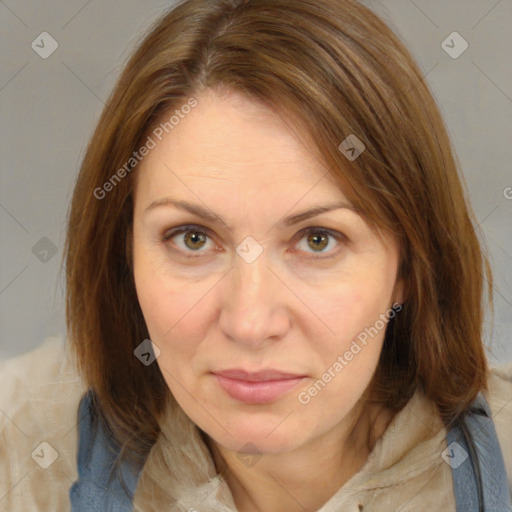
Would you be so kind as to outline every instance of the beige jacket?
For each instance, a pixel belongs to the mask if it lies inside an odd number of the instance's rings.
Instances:
[[[28,353],[0,362],[0,511],[13,512],[66,512],[70,511],[69,488],[77,478],[76,456],[78,443],[77,420],[78,404],[86,389],[77,373],[68,347],[58,338],[47,338],[39,348]],[[455,511],[451,469],[440,455],[446,447],[446,432],[433,406],[417,393],[393,421],[375,447],[363,467],[318,512],[394,512],[400,503],[400,512]],[[489,383],[490,391],[486,396],[490,406],[504,457],[509,483],[512,489],[512,362],[492,370]],[[210,497],[212,504],[217,499],[226,503],[225,510],[235,510],[227,484],[222,480]],[[204,460],[196,460],[205,478],[205,485],[215,482],[212,462],[203,451]],[[162,452],[169,449],[159,440],[150,454],[153,467],[157,467]],[[180,482],[170,483],[183,498],[190,490],[181,470]],[[186,452],[187,439],[180,439],[181,453],[177,452],[175,460],[168,462],[167,467],[180,466],[179,457]],[[170,425],[167,431],[183,438],[191,437],[174,425]],[[141,485],[144,469],[136,494],[142,498]],[[144,495],[152,489],[144,488]]]

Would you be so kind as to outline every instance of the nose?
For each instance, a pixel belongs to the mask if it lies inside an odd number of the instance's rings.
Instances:
[[[245,346],[250,349],[257,350],[272,342],[282,339],[290,328],[289,310],[286,301],[290,299],[290,293],[280,279],[276,276],[277,272],[269,267],[265,252],[250,264],[238,255],[235,259],[234,267],[225,278],[225,282],[221,290],[219,326],[224,335],[234,342]]]

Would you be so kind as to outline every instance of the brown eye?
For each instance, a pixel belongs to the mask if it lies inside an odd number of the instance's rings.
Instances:
[[[312,254],[311,259],[315,259],[328,258],[335,255],[340,251],[336,249],[344,242],[348,244],[348,240],[343,234],[320,228],[309,228],[299,234],[299,236],[302,235],[297,246],[301,252]],[[300,247],[303,240],[307,242]]]
[[[322,251],[329,243],[329,236],[322,233],[310,233],[307,238],[309,246],[315,250]]]
[[[200,256],[207,252],[209,240],[212,245],[214,245],[208,233],[202,228],[191,226],[183,226],[165,233],[161,240],[164,244],[169,246],[169,249],[172,249],[182,253],[186,256],[194,257],[193,252],[198,253],[197,256]]]
[[[205,235],[197,231],[189,231],[185,233],[184,241],[185,245],[192,250],[197,250],[203,247],[207,238]]]

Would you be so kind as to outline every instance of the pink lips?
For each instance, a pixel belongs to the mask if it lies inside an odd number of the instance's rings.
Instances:
[[[261,404],[270,403],[297,385],[306,376],[287,373],[276,370],[268,370],[257,372],[249,372],[239,369],[231,369],[214,373],[221,388],[232,398],[247,404]]]

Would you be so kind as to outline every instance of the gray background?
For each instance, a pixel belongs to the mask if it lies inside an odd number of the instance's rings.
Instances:
[[[64,279],[60,271],[66,215],[74,181],[88,140],[117,77],[130,53],[154,19],[174,2],[167,1],[140,1],[58,0],[46,1],[9,0],[0,2],[1,49],[0,58],[1,157],[0,228],[2,248],[0,259],[0,359],[25,352],[41,344],[46,336],[65,336],[64,311]],[[487,342],[491,364],[512,360],[512,201],[511,142],[512,72],[509,50],[512,46],[512,0],[434,0],[391,0],[365,2],[383,17],[399,35],[417,59],[444,115],[492,261],[496,283],[494,328],[486,321]],[[30,46],[42,32],[48,32],[58,43],[57,51],[44,60]],[[468,42],[468,49],[454,60],[440,45],[455,30]]]

